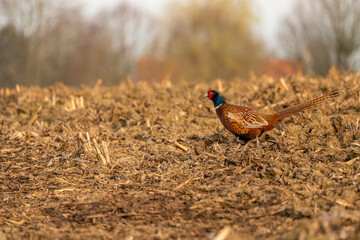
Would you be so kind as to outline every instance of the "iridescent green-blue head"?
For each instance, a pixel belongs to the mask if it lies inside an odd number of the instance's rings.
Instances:
[[[222,105],[222,104],[226,102],[224,98],[222,97],[218,91],[214,90],[209,90],[207,93],[207,97],[211,100],[213,101],[215,109],[216,108],[217,108]]]

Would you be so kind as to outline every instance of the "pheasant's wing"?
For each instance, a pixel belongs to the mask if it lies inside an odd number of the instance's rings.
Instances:
[[[268,125],[268,122],[258,113],[254,110],[250,108],[246,107],[242,107],[241,109],[235,109],[231,110],[227,113],[227,117],[235,121],[240,123],[244,128],[260,128]]]

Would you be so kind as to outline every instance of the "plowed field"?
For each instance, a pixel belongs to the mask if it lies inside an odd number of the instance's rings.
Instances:
[[[124,83],[111,87],[101,86],[100,82],[94,87],[71,88],[60,84],[45,88],[21,87],[0,90],[0,239],[213,239],[221,235],[226,239],[360,239],[360,97],[358,91],[351,91],[359,88],[360,74],[340,74],[333,69],[326,78],[297,75],[281,79],[255,77],[210,83],[158,84],[139,83],[135,85]],[[337,89],[348,89],[344,94],[319,106],[287,118],[260,138],[260,149],[252,141],[246,152],[239,156],[243,143],[223,128],[214,111],[212,102],[202,96],[210,89],[219,89],[230,103],[250,106],[264,113],[270,113]]]

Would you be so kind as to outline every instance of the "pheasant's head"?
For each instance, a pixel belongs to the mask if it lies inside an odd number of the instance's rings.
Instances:
[[[214,90],[210,90],[207,92],[207,96],[211,101],[212,99],[212,98],[217,96],[220,94],[216,91]]]
[[[213,101],[215,109],[219,107],[224,103],[226,102],[224,98],[220,95],[220,93],[214,90],[209,90],[205,96],[206,96],[211,100]]]

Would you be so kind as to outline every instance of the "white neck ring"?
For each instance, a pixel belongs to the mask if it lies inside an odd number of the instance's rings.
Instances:
[[[219,108],[219,107],[223,105],[223,103],[221,103],[221,104],[217,106],[214,108],[215,110]]]

